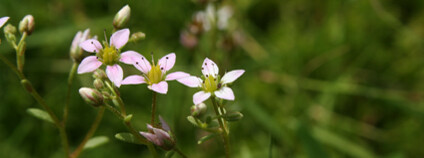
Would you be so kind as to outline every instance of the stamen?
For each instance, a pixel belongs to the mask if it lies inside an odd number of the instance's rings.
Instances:
[[[104,34],[105,40],[107,44],[108,45],[109,45],[106,34],[106,29],[104,29]]]
[[[151,54],[152,60],[153,65],[155,65],[154,61],[153,52],[152,50]]]

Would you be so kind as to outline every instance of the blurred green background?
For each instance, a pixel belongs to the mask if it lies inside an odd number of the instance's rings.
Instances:
[[[180,33],[186,29],[196,11],[205,10],[205,5],[188,0],[35,0],[1,0],[0,5],[0,16],[11,16],[9,23],[16,26],[25,14],[33,14],[36,24],[34,33],[28,39],[25,73],[56,113],[61,116],[66,90],[67,75],[72,63],[69,57],[69,48],[76,31],[89,28],[103,40],[103,29],[110,33],[112,29],[112,20],[116,12],[128,3],[132,10],[128,26],[132,32],[143,31],[147,35],[145,40],[128,44],[123,50],[135,50],[147,57],[153,51],[156,59],[170,52],[177,52],[177,62],[172,71],[184,71],[200,76],[200,65],[205,57],[210,57],[220,65],[220,70],[245,69],[246,73],[234,83],[233,88],[237,100],[228,103],[228,108],[241,111],[244,115],[244,120],[231,124],[232,156],[246,158],[267,157],[271,154],[275,157],[380,157],[396,158],[424,156],[424,107],[423,103],[424,73],[424,1],[372,0],[319,1],[299,0],[246,0],[213,2],[218,7],[224,3],[233,7],[233,31],[241,33],[243,42],[229,49],[220,45],[212,52],[210,43],[227,36],[232,31],[221,31],[203,34],[199,39],[199,46],[194,49],[186,49],[180,43]],[[39,106],[35,101],[22,87],[17,77],[5,64],[0,63],[0,157],[24,158],[29,157],[63,157],[58,131],[54,127],[27,114],[25,109]],[[195,89],[188,88],[176,82],[170,82],[168,95],[159,95],[158,112],[170,125],[177,137],[177,143],[181,150],[190,157],[223,157],[223,150],[219,138],[197,146],[197,140],[203,133],[190,124],[186,119],[189,114]],[[109,143],[97,148],[84,151],[80,157],[151,157],[146,147],[125,143],[114,139],[114,133],[127,131],[122,123],[107,111],[96,135],[104,135],[110,138]],[[75,148],[84,136],[95,116],[96,110],[83,102],[78,93],[79,86],[91,86],[91,74],[78,75],[73,86],[70,114],[67,126],[71,147]],[[144,85],[122,86],[120,90],[129,112],[134,114],[133,121],[135,128],[145,130],[150,117],[151,93]],[[0,53],[15,62],[14,53],[6,41],[2,30]],[[136,73],[133,68],[126,66],[125,76]]]

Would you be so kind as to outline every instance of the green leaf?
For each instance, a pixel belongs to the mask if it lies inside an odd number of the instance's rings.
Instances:
[[[109,142],[109,138],[105,136],[96,136],[98,137],[94,137],[88,140],[84,147],[84,149],[91,149],[102,145],[108,142]]]
[[[197,143],[200,144],[201,144],[206,141],[210,139],[216,137],[214,136],[218,136],[218,134],[216,133],[214,133],[203,137],[199,139]]]
[[[48,113],[40,109],[34,108],[29,108],[28,110],[27,108],[27,113],[28,113],[33,116],[39,119],[49,122],[54,124],[54,121],[53,120]]]
[[[115,136],[116,139],[129,143],[138,144],[144,144],[138,140],[133,134],[129,133],[117,133]]]

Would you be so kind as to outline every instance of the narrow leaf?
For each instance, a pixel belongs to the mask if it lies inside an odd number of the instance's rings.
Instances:
[[[206,141],[210,139],[216,137],[214,136],[218,136],[218,134],[216,133],[214,133],[203,137],[199,139],[197,143],[200,144],[201,144]]]
[[[133,134],[129,133],[117,133],[115,136],[116,139],[129,143],[138,144],[144,144],[138,140]]]
[[[98,137],[94,137],[87,141],[87,142],[84,147],[84,149],[91,149],[102,145],[108,142],[109,140],[109,138],[105,136],[96,136]]]
[[[27,113],[39,119],[52,123],[54,123],[53,119],[52,119],[48,113],[40,109],[34,108],[29,108],[28,110],[27,108]]]

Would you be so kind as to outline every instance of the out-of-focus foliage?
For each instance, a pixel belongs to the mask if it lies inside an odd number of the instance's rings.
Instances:
[[[89,28],[103,40],[103,30],[111,33],[114,14],[124,5],[129,4],[131,8],[131,18],[128,25],[132,32],[143,31],[146,35],[146,39],[136,43],[129,43],[125,49],[138,51],[146,57],[153,51],[156,58],[171,52],[177,52],[176,70],[183,70],[200,76],[200,65],[205,57],[211,57],[219,64],[222,71],[243,68],[247,72],[233,84],[236,101],[227,103],[230,109],[240,110],[244,115],[243,120],[231,124],[231,134],[232,154],[236,157],[265,157],[271,153],[275,157],[423,157],[422,146],[424,142],[424,90],[424,1],[338,0],[319,1],[299,0],[251,0],[225,1],[233,6],[237,26],[243,33],[247,43],[230,51],[216,50],[213,55],[208,49],[186,50],[180,43],[180,33],[191,19],[194,12],[206,8],[189,0],[89,0],[53,0],[1,0],[0,5],[0,16],[11,16],[9,23],[16,25],[27,14],[33,14],[36,23],[34,33],[28,38],[25,73],[56,113],[61,114],[66,92],[66,78],[72,63],[69,57],[69,48],[74,34],[79,30]],[[0,157],[63,157],[58,133],[52,125],[30,116],[25,109],[39,106],[24,90],[14,73],[4,64],[0,62]],[[158,113],[168,121],[176,136],[178,146],[190,157],[215,157],[223,155],[222,145],[216,138],[197,146],[197,140],[205,135],[190,124],[186,119],[190,112],[194,90],[175,82],[170,82],[168,94],[158,96]],[[149,157],[148,148],[122,142],[114,138],[114,134],[127,131],[111,112],[107,112],[95,136],[107,136],[110,142],[100,147],[84,151],[80,157]],[[90,74],[78,76],[73,86],[70,116],[67,126],[71,147],[75,147],[82,139],[95,117],[95,110],[84,103],[78,94],[78,87],[91,85]],[[122,86],[120,90],[129,112],[134,115],[133,122],[137,129],[144,130],[150,116],[151,92],[143,85],[131,86]],[[14,53],[5,40],[1,30],[0,52],[14,61]],[[211,43],[206,34],[199,44]],[[126,76],[137,71],[126,71]]]

